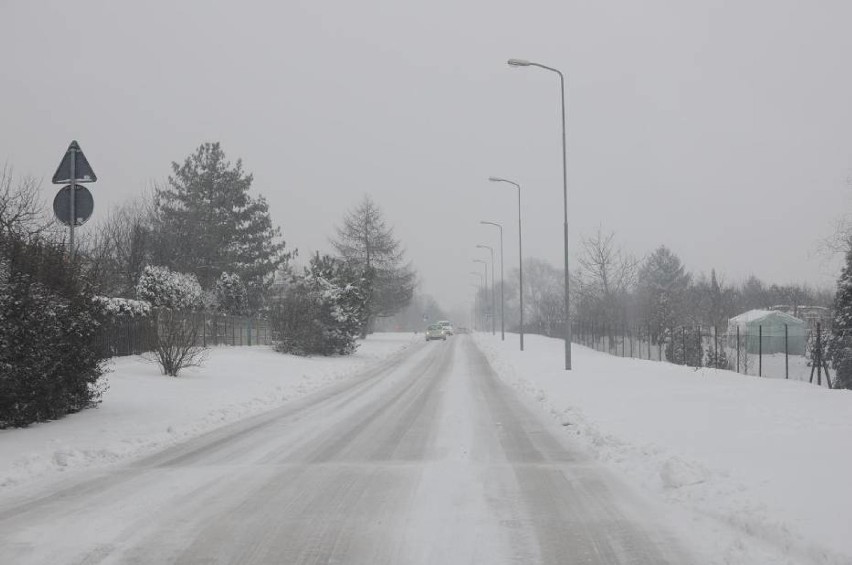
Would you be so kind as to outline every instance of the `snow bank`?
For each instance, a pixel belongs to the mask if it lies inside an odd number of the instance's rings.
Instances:
[[[265,347],[222,347],[210,349],[204,367],[185,369],[177,379],[161,375],[158,366],[142,356],[114,358],[108,376],[109,387],[100,406],[56,421],[34,425],[28,428],[0,430],[0,493],[38,477],[47,477],[85,468],[104,465],[153,452],[220,426],[275,407],[359,372],[373,363],[409,346],[415,337],[411,334],[372,334],[354,354],[346,357],[318,357],[306,358],[280,354]]]
[[[526,336],[525,352],[518,351],[517,338],[504,341],[480,334],[475,337],[497,371],[508,382],[537,400],[597,457],[617,468],[622,475],[704,522],[700,534],[710,563],[852,564],[852,540],[848,528],[852,520],[852,404],[852,391],[833,391],[800,382],[757,378],[711,369],[696,369],[651,361],[619,358],[576,345],[572,349],[574,371],[564,372],[564,342],[539,336]]]

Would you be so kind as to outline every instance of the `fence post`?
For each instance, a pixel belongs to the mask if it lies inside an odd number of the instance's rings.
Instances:
[[[817,325],[817,337],[816,341],[817,347],[817,382],[818,386],[821,386],[822,366],[822,354],[821,335],[821,331],[820,322]]]
[[[701,327],[702,326],[698,325],[697,332],[697,343],[698,347],[697,354],[697,367],[702,367],[702,356],[703,358],[702,352],[701,331]]]
[[[757,376],[761,377],[762,375],[762,325],[763,324],[759,325],[759,375]]]
[[[785,379],[789,379],[788,346],[788,324],[785,323]]]
[[[206,312],[202,312],[202,337],[203,347],[207,348],[206,331]]]
[[[682,326],[682,363],[685,367],[686,363],[686,345],[685,330],[685,326]]]
[[[736,327],[736,345],[737,367],[737,373],[741,372],[740,371],[740,333],[739,324]]]
[[[714,355],[716,367],[718,368],[720,364],[719,362],[718,341],[718,330],[716,325],[714,324],[713,328],[714,350]]]
[[[252,346],[252,319],[250,316],[247,320],[248,328],[247,326],[248,332],[248,340],[247,342],[248,346]]]

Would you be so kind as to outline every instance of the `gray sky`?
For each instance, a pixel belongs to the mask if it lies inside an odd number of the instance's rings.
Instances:
[[[168,1],[147,2],[0,0],[0,47],[5,65],[0,79],[0,162],[44,178],[45,199],[52,200],[55,189],[48,181],[70,139],[78,139],[100,180],[91,187],[96,203],[95,217],[167,176],[171,160],[181,161],[203,141],[221,141],[230,158],[242,157],[289,243],[303,254],[325,249],[335,222],[368,191],[383,208],[423,278],[424,288],[450,307],[468,300],[475,243],[495,243],[495,230],[477,225],[480,218],[505,222],[507,268],[517,263],[516,199],[510,186],[487,183],[488,175],[506,176],[523,184],[525,254],[562,263],[562,207],[558,77],[534,68],[509,68],[504,62],[511,57],[526,58],[563,69],[569,82],[569,224],[572,249],[599,225],[615,231],[626,248],[640,257],[665,242],[696,272],[715,268],[733,282],[754,274],[771,282],[832,283],[838,271],[816,254],[818,245],[850,205],[852,160],[851,2],[845,0],[534,2],[433,0],[415,3],[397,0],[252,2]]]

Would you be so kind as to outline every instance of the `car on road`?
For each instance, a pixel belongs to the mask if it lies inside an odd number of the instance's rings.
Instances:
[[[450,336],[454,334],[454,330],[453,326],[451,322],[446,320],[438,321],[437,324],[442,327],[445,334]]]
[[[425,334],[425,338],[427,342],[433,340],[446,340],[446,334],[444,330],[444,327],[439,324],[431,324],[427,329]]]

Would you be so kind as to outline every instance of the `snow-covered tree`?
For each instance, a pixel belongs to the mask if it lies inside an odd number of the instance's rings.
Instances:
[[[37,234],[9,235],[0,235],[0,428],[11,426],[25,426],[34,422],[50,420],[97,404],[106,385],[100,378],[103,372],[104,353],[98,342],[99,324],[97,320],[100,308],[93,300],[92,288],[80,271],[79,265],[68,262],[63,245],[39,240]]]
[[[278,228],[273,227],[266,200],[261,195],[255,198],[249,195],[253,177],[243,171],[241,159],[232,164],[228,161],[219,143],[204,143],[181,164],[172,163],[173,174],[168,178],[168,185],[156,189],[156,200],[158,241],[155,257],[160,264],[196,275],[204,288],[210,288],[223,272],[237,273],[246,286],[249,306],[253,311],[261,307],[275,270],[289,259]]]
[[[137,299],[146,301],[156,308],[166,308],[176,310],[196,310],[202,306],[203,294],[201,287],[194,275],[175,272],[166,267],[158,266],[149,266],[144,269],[136,287]]]
[[[832,335],[828,347],[828,356],[836,372],[833,387],[852,389],[852,246],[846,253],[846,262],[839,279],[838,279],[834,305],[834,317],[832,327]]]
[[[416,283],[416,275],[410,264],[405,259],[403,246],[395,237],[392,228],[386,224],[381,210],[369,196],[365,195],[360,204],[346,214],[341,225],[336,228],[336,236],[331,242],[340,257],[353,268],[361,272],[366,281],[369,294],[367,322],[362,329],[362,338],[371,330],[373,320],[378,317],[389,317],[404,308],[411,301]]]
[[[223,272],[220,277],[216,282],[214,292],[216,309],[221,312],[233,315],[244,315],[247,310],[247,295],[246,288],[239,275]]]
[[[315,255],[302,275],[293,277],[286,293],[272,311],[272,325],[276,338],[276,350],[301,355],[343,355],[353,353],[357,346],[356,339],[366,321],[369,295],[364,291],[366,282],[357,270],[345,263],[329,256]]]

